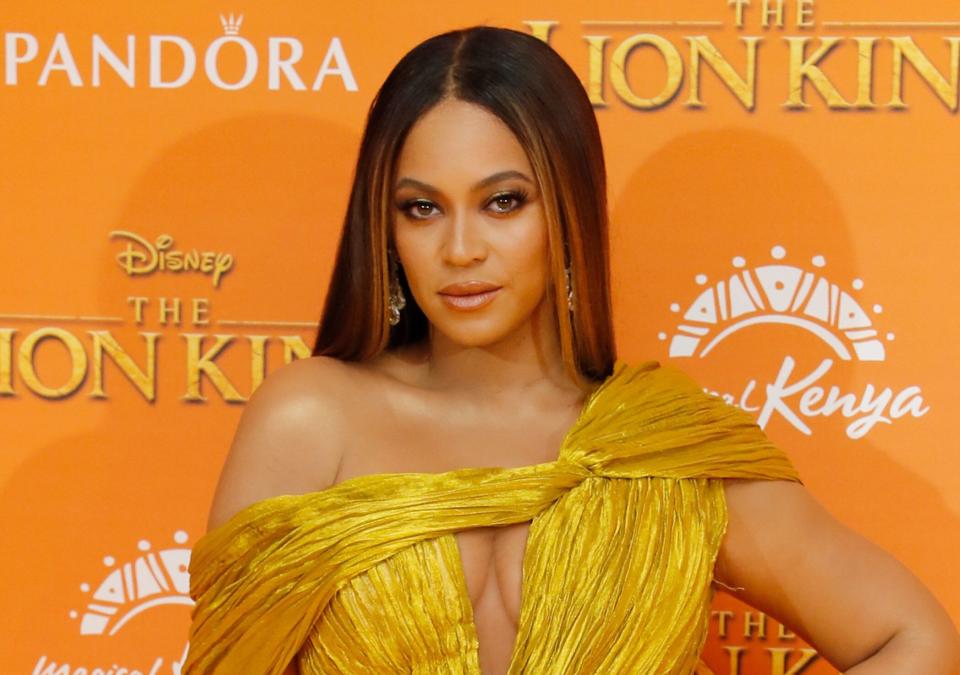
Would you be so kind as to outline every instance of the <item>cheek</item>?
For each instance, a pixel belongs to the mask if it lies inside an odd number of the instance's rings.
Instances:
[[[541,296],[548,282],[548,243],[544,225],[533,227],[512,243],[513,254],[511,256],[513,271],[516,279],[524,290],[524,295]],[[532,297],[533,302],[539,297]]]
[[[395,244],[399,255],[402,261],[402,272],[405,277],[410,288],[414,290],[424,282],[423,271],[428,269],[429,261],[424,259],[424,252],[426,248],[422,243],[418,243],[414,237],[399,230],[395,237]]]
[[[426,289],[434,284],[430,277],[429,272],[425,272],[425,264],[414,257],[408,257],[405,260],[402,272],[410,289],[418,303],[422,305],[427,298],[425,297],[431,292]]]

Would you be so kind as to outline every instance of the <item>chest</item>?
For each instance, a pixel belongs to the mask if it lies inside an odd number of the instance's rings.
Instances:
[[[455,533],[463,574],[477,623],[492,625],[509,621],[514,630],[518,624],[521,604],[522,570],[530,523],[525,522],[499,527],[467,529]]]
[[[369,426],[363,435],[364,439],[344,454],[337,480],[341,481],[356,476],[388,472],[414,472],[437,473],[467,467],[490,466],[518,466],[549,462],[556,459],[567,420],[545,430],[528,425],[526,430],[477,430],[473,433],[443,431],[425,432],[409,429],[404,432],[390,432],[381,425]],[[524,562],[531,522],[526,521],[508,525],[463,529],[454,533],[462,576],[469,598],[479,645],[479,658],[483,673],[507,673],[518,630],[521,607]]]
[[[554,422],[539,429],[533,424],[511,431],[503,427],[480,429],[432,428],[422,425],[399,428],[380,423],[370,423],[357,443],[344,454],[337,482],[357,476],[380,473],[440,473],[468,467],[523,466],[551,462],[557,458],[566,422]],[[463,575],[479,623],[489,617],[516,625],[519,618],[523,564],[530,524],[526,521],[507,525],[464,529],[455,533]]]
[[[517,634],[521,605],[522,570],[530,523],[524,522],[493,528],[475,528],[456,532],[455,536],[464,578],[473,612],[474,624],[479,644],[478,650],[481,667],[484,673],[506,673],[509,666]]]

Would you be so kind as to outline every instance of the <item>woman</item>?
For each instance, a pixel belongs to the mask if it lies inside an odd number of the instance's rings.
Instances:
[[[287,365],[269,377],[247,404],[218,487],[206,535],[196,544],[190,570],[194,611],[186,673],[692,673],[706,636],[714,582],[794,629],[834,665],[851,673],[950,673],[958,661],[957,633],[942,607],[899,562],[836,522],[805,490],[794,468],[745,412],[707,394],[680,370],[649,361],[631,366],[615,358],[608,287],[606,187],[600,137],[593,110],[576,75],[550,47],[526,34],[504,29],[476,27],[432,37],[407,54],[389,75],[370,109],[333,276],[313,357]]]

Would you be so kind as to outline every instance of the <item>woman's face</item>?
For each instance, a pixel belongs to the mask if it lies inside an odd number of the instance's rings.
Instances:
[[[449,98],[428,111],[411,129],[399,156],[394,197],[394,239],[399,258],[415,300],[434,327],[452,341],[469,347],[494,343],[523,329],[534,313],[548,307],[546,290],[549,285],[547,231],[539,189],[523,147],[503,121],[480,106]],[[451,287],[466,282],[478,282],[477,287]],[[496,289],[476,295],[481,285]]]

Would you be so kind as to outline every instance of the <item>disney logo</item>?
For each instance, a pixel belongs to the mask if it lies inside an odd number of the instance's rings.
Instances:
[[[193,249],[189,251],[173,250],[173,236],[160,234],[152,244],[146,239],[132,232],[116,230],[109,233],[110,238],[121,238],[127,240],[127,246],[116,256],[121,268],[130,276],[145,275],[163,271],[176,272],[194,271],[212,275],[213,285],[218,288],[222,276],[232,269],[234,260],[231,254]]]

